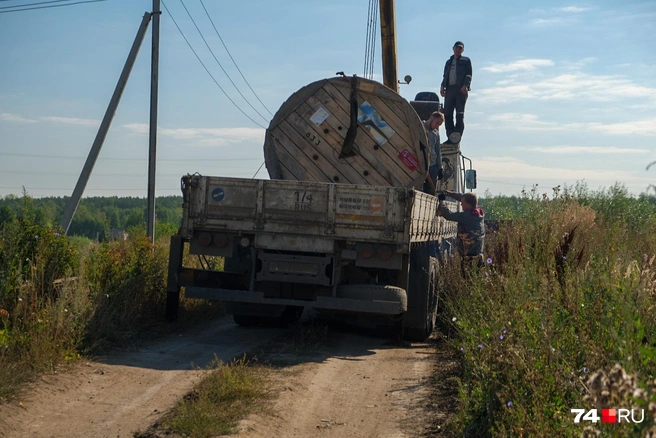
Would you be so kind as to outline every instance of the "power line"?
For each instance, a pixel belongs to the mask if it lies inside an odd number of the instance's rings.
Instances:
[[[263,166],[264,166],[265,162],[262,162],[262,163],[255,173],[251,179],[254,179],[257,175]]]
[[[203,34],[186,6],[183,0],[179,0],[198,32],[212,56],[221,69],[234,87],[239,94],[254,111],[264,120],[267,122],[270,121],[264,117],[248,100],[239,89],[225,69],[220,62],[209,45]]]
[[[199,0],[202,6],[216,33],[233,63],[248,86],[257,99],[268,112],[273,116],[273,114],[268,108],[262,101],[257,94],[253,89],[248,81],[238,66],[227,47],[217,29],[213,21],[204,4],[203,0]]]
[[[172,158],[170,159],[158,159],[158,162],[196,162],[203,161],[201,162],[212,161],[250,161],[259,160],[262,158],[210,158],[188,159],[182,159]],[[14,153],[0,153],[0,156],[11,156],[16,157],[37,158],[60,159],[85,159],[87,156],[64,156],[36,154]],[[101,158],[102,160],[109,161],[131,161],[142,162],[147,160],[147,158]]]
[[[25,188],[27,190],[42,190],[63,191],[70,192],[70,188],[63,188],[41,187],[35,187],[21,186],[19,187],[0,187],[0,189],[6,190],[13,189],[21,189]],[[146,191],[146,189],[138,188],[99,188],[95,189],[91,188],[86,188],[85,191]],[[179,187],[175,188],[171,188],[157,189],[163,191],[180,191]]]
[[[79,172],[52,172],[30,171],[14,171],[0,170],[0,173],[5,174],[32,175],[36,174],[37,175],[64,176],[75,175],[79,175]],[[97,173],[93,176],[114,177],[127,177],[142,178],[145,176],[143,173],[137,174],[130,174],[108,173]],[[178,177],[180,176],[180,173],[158,173],[157,175],[161,177],[169,176]],[[240,170],[245,171],[250,169],[248,168],[238,168],[232,167],[231,170]]]
[[[0,11],[0,14],[16,12],[22,11],[42,9],[60,7],[76,5],[81,4],[90,3],[103,2],[108,0],[87,0],[83,1],[80,1],[69,3],[59,5],[41,6],[29,8],[17,9],[10,10],[4,11]],[[26,5],[18,5],[14,7],[28,6]],[[43,2],[46,3],[48,2]]]
[[[265,127],[260,124],[243,111],[230,97],[220,84],[216,80],[209,70],[203,62],[186,37],[166,6],[162,0],[161,4],[169,15],[173,22],[176,27],[187,44],[203,67],[208,74],[214,82],[233,105],[245,116],[255,124],[261,128],[266,129]]]
[[[36,3],[22,4],[12,6],[8,6],[0,7],[0,9],[10,9],[27,6],[32,6],[44,4],[57,3],[66,2],[71,0],[52,0],[50,1],[40,2]]]

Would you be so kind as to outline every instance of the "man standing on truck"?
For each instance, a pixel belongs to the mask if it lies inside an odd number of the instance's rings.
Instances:
[[[470,59],[461,55],[464,51],[464,43],[457,40],[453,47],[453,54],[447,61],[445,65],[442,83],[440,93],[444,98],[444,113],[446,117],[445,122],[447,137],[445,144],[459,143],[464,129],[464,117],[465,107],[472,78],[472,65]],[[454,128],[453,115],[454,108],[456,112],[456,123]],[[451,137],[455,133],[459,134]]]
[[[457,247],[459,253],[463,259],[463,274],[466,265],[482,267],[483,263],[483,251],[485,234],[484,215],[482,208],[477,206],[477,196],[473,193],[465,193],[463,194],[446,190],[444,194],[460,202],[463,211],[459,212],[451,212],[444,203],[445,195],[438,195],[439,203],[437,215],[443,217],[447,220],[457,222],[458,226]]]
[[[423,122],[430,141],[431,153],[431,159],[429,169],[429,174],[424,184],[423,191],[432,195],[434,195],[437,189],[437,181],[443,178],[441,150],[439,131],[439,127],[444,123],[444,114],[438,111],[434,111],[430,116],[429,119]]]

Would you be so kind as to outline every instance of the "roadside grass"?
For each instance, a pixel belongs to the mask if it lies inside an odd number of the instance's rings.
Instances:
[[[445,268],[442,301],[445,305],[443,323],[451,335],[450,348],[459,354],[462,365],[458,393],[458,412],[448,424],[446,435],[472,437],[507,437],[597,436],[595,430],[609,437],[646,436],[650,429],[655,435],[656,401],[656,275],[656,205],[630,198],[618,187],[596,195],[584,191],[554,194],[552,198],[531,193],[524,196],[521,215],[486,237],[486,263],[484,268],[461,277],[459,260],[451,259]],[[645,408],[645,421],[638,424],[575,423],[571,409],[633,408]]]
[[[217,360],[207,368],[211,371],[197,386],[194,390],[185,396],[161,422],[155,429],[169,435],[170,433],[193,438],[202,438],[235,433],[240,420],[253,413],[266,412],[267,402],[271,397],[268,385],[268,378],[271,372],[270,368],[242,358],[228,363]],[[134,437],[150,435],[137,432]]]
[[[224,314],[221,303],[182,298],[177,324],[167,324],[164,319],[169,239],[161,238],[153,245],[145,238],[97,243],[81,238],[66,238],[60,230],[38,225],[27,199],[23,209],[13,218],[0,224],[0,403],[15,395],[24,385],[40,373],[52,371],[85,355],[90,356],[116,348],[132,347],[148,339]],[[209,260],[215,266],[220,266],[222,260]]]

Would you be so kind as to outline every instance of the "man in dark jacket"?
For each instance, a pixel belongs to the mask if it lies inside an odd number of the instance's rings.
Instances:
[[[429,169],[429,173],[423,187],[423,191],[432,195],[436,192],[438,181],[439,180],[443,179],[442,159],[441,154],[441,148],[439,132],[439,127],[444,123],[444,114],[438,111],[434,111],[430,116],[428,120],[421,122],[423,123],[429,138],[431,150],[431,156]]]
[[[484,215],[483,209],[477,206],[477,196],[473,193],[469,193],[461,194],[456,192],[446,191],[446,195],[460,202],[463,211],[459,212],[451,212],[441,198],[438,207],[437,215],[443,217],[448,220],[457,222],[458,226],[458,231],[457,248],[459,253],[463,258],[463,265],[468,264],[481,266],[483,263],[483,251],[485,234]]]
[[[464,115],[465,107],[472,78],[472,65],[470,59],[461,55],[464,51],[464,45],[461,41],[457,41],[453,47],[454,54],[446,61],[440,92],[444,99],[445,126],[448,140],[444,143],[459,143],[462,134],[464,130]],[[456,112],[456,123],[454,128],[453,115],[454,109]]]

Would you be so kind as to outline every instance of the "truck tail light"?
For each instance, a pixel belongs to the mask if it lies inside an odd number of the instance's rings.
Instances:
[[[198,239],[200,245],[205,247],[209,246],[212,242],[212,237],[211,233],[203,232],[199,234]]]
[[[222,248],[226,246],[228,242],[228,236],[224,234],[220,234],[218,233],[214,235],[214,245],[219,248]]]
[[[392,256],[393,253],[391,248],[389,246],[385,245],[381,245],[378,249],[378,255],[381,259],[385,260],[389,260]]]
[[[365,244],[359,247],[360,256],[367,259],[370,258],[374,255],[374,249],[372,245]]]

